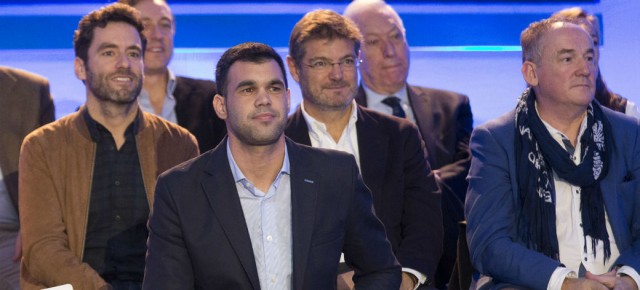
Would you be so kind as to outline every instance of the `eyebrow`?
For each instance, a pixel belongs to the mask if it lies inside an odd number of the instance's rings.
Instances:
[[[236,89],[246,86],[256,86],[256,82],[252,80],[245,80],[240,82],[236,85]]]
[[[283,81],[284,80],[278,79],[274,79],[269,82],[269,85],[273,86],[274,85],[279,85],[284,87],[285,85]]]
[[[104,42],[99,46],[97,50],[100,51],[105,49],[118,48],[119,46],[113,43],[109,42]],[[135,45],[135,44],[127,47],[126,50],[132,50],[130,49],[137,50],[141,50],[141,48],[139,45]]]
[[[332,59],[322,56],[317,56],[319,57],[314,57],[310,59],[310,61],[319,60],[332,60]],[[348,58],[356,58],[357,56],[352,53],[343,56],[338,59],[342,60]]]

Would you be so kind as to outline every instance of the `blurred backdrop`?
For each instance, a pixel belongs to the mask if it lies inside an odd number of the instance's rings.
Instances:
[[[525,85],[520,72],[521,57],[519,45],[519,33],[531,22],[550,16],[553,12],[567,7],[580,6],[600,17],[603,34],[600,65],[604,77],[611,90],[640,104],[640,0],[528,1],[516,0],[490,1],[486,0],[466,1],[387,1],[397,10],[404,21],[411,50],[411,66],[408,81],[413,84],[455,91],[469,95],[475,120],[473,125],[478,125],[511,109]],[[229,47],[245,41],[258,41],[276,47],[284,58],[288,52],[287,46],[290,30],[303,14],[314,9],[327,8],[342,13],[349,1],[330,1],[316,2],[287,0],[275,2],[259,1],[169,1],[177,22],[175,45],[176,49],[170,67],[176,74],[213,80],[215,65],[222,52]],[[75,110],[85,100],[85,87],[73,74],[72,34],[80,18],[88,12],[113,1],[60,1],[46,0],[28,1],[0,1],[0,64],[24,69],[46,76],[50,81],[58,118]],[[292,94],[292,112],[301,100],[298,85],[289,77]]]

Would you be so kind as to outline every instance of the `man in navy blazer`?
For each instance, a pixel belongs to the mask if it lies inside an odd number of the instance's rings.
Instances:
[[[383,223],[395,254],[403,268],[403,281],[401,289],[414,289],[421,285],[427,286],[432,279],[442,252],[442,215],[440,207],[440,192],[425,156],[425,149],[416,126],[406,120],[383,114],[358,106],[353,99],[357,86],[357,61],[361,36],[356,26],[349,20],[332,11],[318,9],[307,14],[296,24],[291,34],[287,62],[292,76],[300,85],[303,96],[302,104],[289,119],[285,134],[296,142],[315,147],[335,149],[353,154],[356,158],[365,183],[372,192],[376,214]],[[339,281],[350,282],[349,271],[339,277]]]
[[[289,97],[283,61],[273,49],[263,44],[247,43],[235,46],[224,53],[217,65],[218,94],[214,99],[215,112],[225,120],[229,134],[216,148],[163,174],[158,181],[153,212],[149,222],[150,233],[144,289],[279,289],[335,289],[339,254],[344,252],[348,264],[356,270],[354,279],[357,289],[396,289],[400,283],[400,268],[392,252],[381,222],[375,217],[370,193],[362,181],[353,157],[344,153],[298,145],[286,138],[283,133],[289,108]]]
[[[458,236],[458,223],[464,219],[463,207],[467,188],[466,178],[470,164],[469,139],[473,124],[473,119],[468,96],[455,92],[412,85],[407,82],[410,64],[410,52],[403,21],[395,10],[383,0],[354,0],[346,8],[343,15],[354,21],[362,33],[364,40],[361,50],[361,63],[359,69],[362,78],[355,99],[358,104],[382,113],[400,115],[416,124],[421,134],[428,152],[428,160],[436,176],[436,180],[442,191],[442,205],[444,232],[444,248],[435,277],[435,285],[440,289],[446,289],[456,258],[456,247]],[[397,98],[398,104],[402,109],[395,112],[388,101],[389,98]]]
[[[476,289],[495,289],[506,286],[519,289],[637,289],[640,282],[640,130],[638,121],[603,107],[594,100],[596,68],[593,41],[581,27],[561,20],[547,19],[530,25],[521,35],[523,58],[522,73],[529,87],[522,94],[516,109],[475,129],[471,138],[472,161],[469,176],[469,188],[465,209],[467,220],[467,237],[473,266],[484,276],[476,280]]]

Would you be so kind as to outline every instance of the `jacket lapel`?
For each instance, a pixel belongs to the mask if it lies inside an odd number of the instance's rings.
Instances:
[[[315,221],[316,212],[315,212],[318,188],[318,183],[317,172],[310,170],[306,165],[305,156],[294,142],[287,140],[288,151],[291,170],[291,179],[292,228],[293,246],[292,254],[293,260],[293,289],[302,289],[304,284],[304,275],[308,261],[308,255],[311,244]]]
[[[230,168],[226,151],[227,146],[218,146],[211,154],[211,158],[204,171],[211,175],[202,181],[202,186],[212,209],[215,217],[220,223],[226,236],[233,248],[236,255],[240,261],[250,282],[254,289],[260,289],[260,284],[252,248],[251,241],[238,194]],[[226,145],[226,138],[222,140]]]
[[[378,121],[370,116],[366,109],[358,106],[358,119],[356,123],[358,145],[360,160],[360,170],[366,185],[370,188],[372,192],[379,191],[382,187],[385,177],[386,169],[387,165],[389,137],[385,129],[378,124]],[[381,201],[381,194],[373,194],[374,205],[379,205]]]
[[[434,117],[434,113],[428,97],[424,96],[422,92],[416,92],[412,87],[407,84],[408,98],[413,111],[416,122],[425,144],[428,154],[428,160],[432,168],[435,167],[439,164],[438,160],[436,144],[439,143],[438,138],[439,137],[433,134],[439,132],[434,126],[432,118]]]
[[[301,107],[298,107],[294,114],[289,117],[285,131],[286,136],[292,140],[297,143],[306,145],[311,146],[307,123],[302,114]]]

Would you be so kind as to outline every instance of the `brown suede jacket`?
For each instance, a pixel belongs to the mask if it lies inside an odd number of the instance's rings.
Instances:
[[[31,133],[25,138],[21,151],[19,166],[19,202],[22,231],[23,258],[21,268],[21,285],[23,290],[38,289],[70,283],[77,290],[106,289],[107,284],[89,265],[82,262],[87,226],[92,177],[96,148],[83,117],[84,106],[79,111],[40,128]],[[141,112],[136,140],[142,173],[150,209],[152,208],[156,179],[159,174],[168,169],[198,155],[198,147],[196,139],[185,129],[150,114]]]

